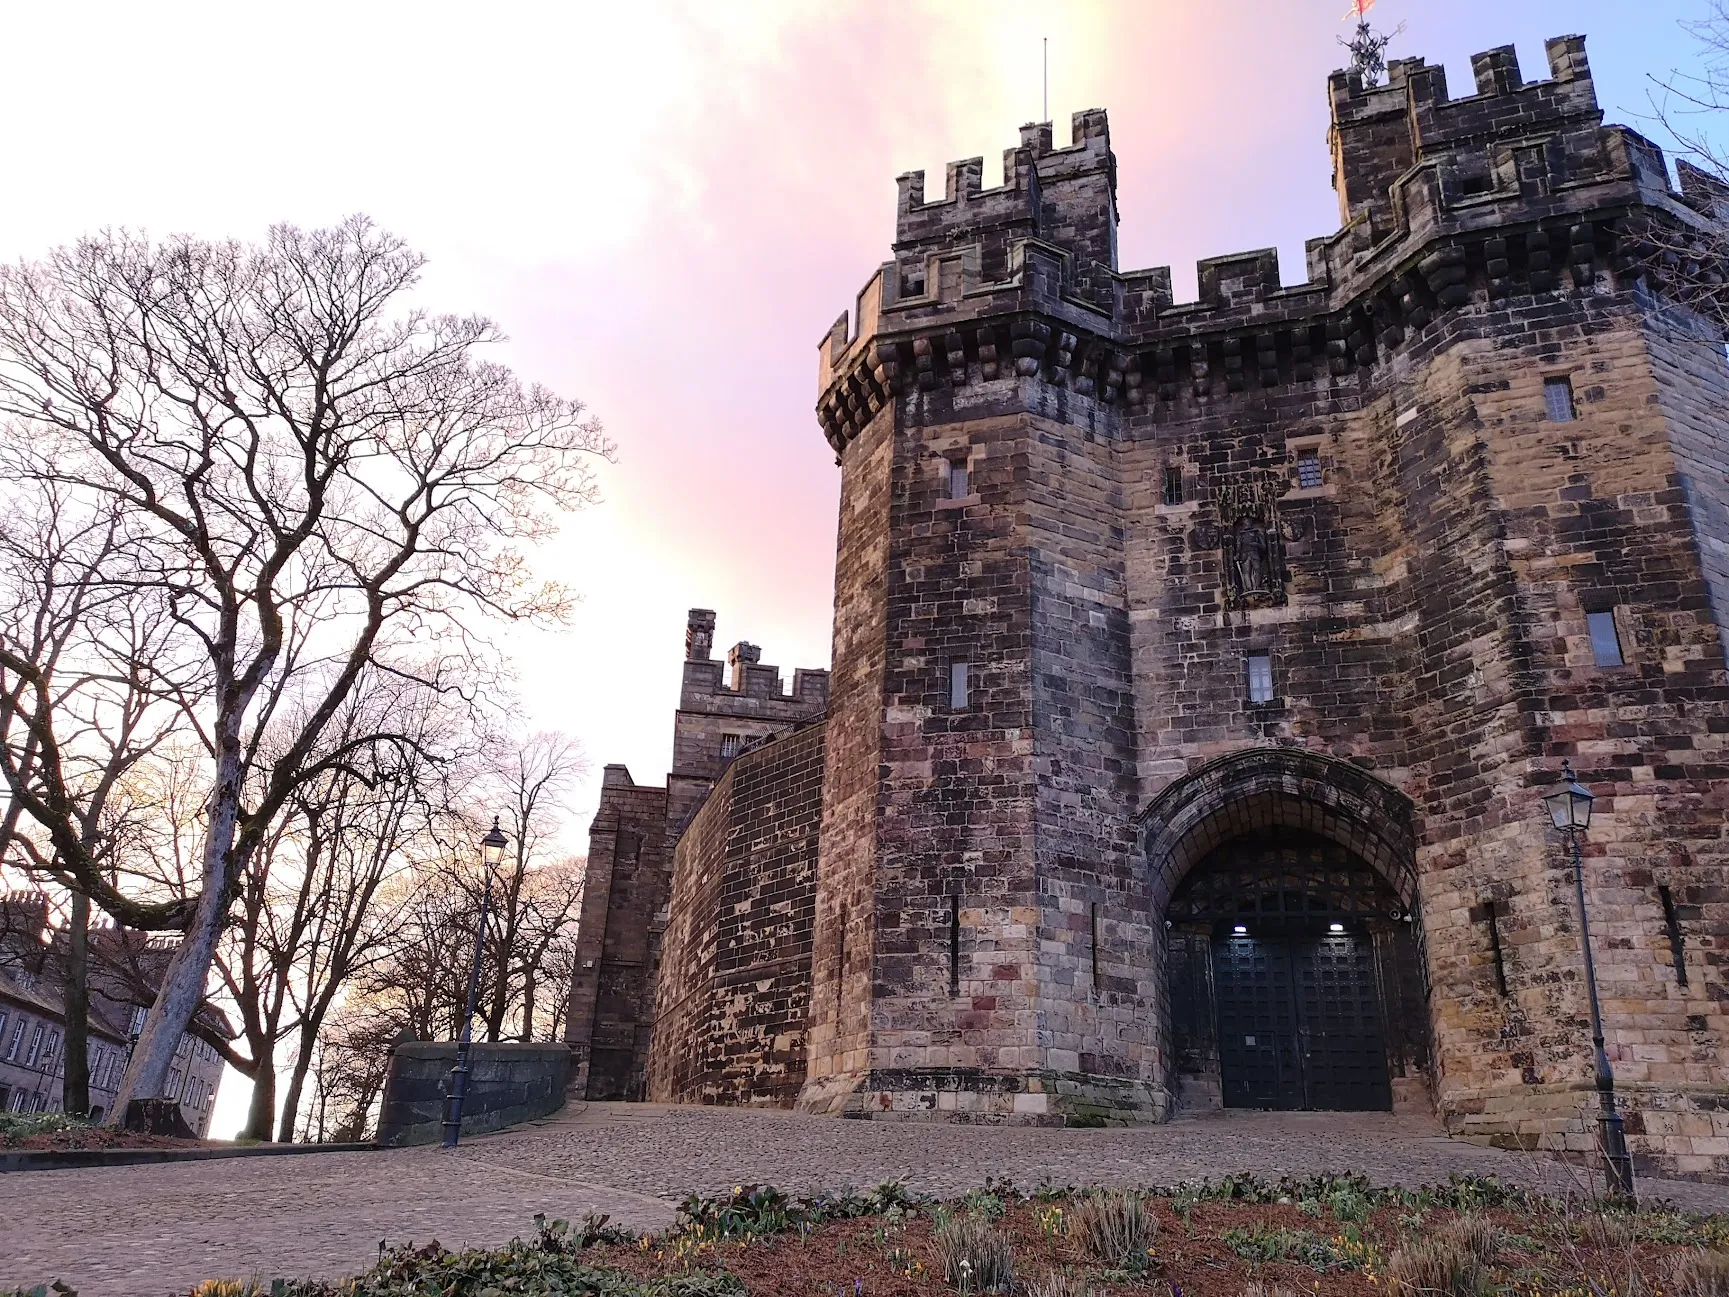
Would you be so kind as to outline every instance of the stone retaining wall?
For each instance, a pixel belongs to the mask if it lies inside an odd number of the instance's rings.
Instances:
[[[462,1135],[482,1134],[553,1112],[564,1106],[572,1051],[562,1043],[510,1043],[474,1043],[461,1127]],[[441,1139],[445,1096],[458,1048],[454,1042],[406,1042],[392,1050],[376,1142],[393,1146],[429,1143]]]

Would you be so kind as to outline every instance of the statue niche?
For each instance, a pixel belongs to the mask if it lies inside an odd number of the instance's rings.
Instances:
[[[1261,470],[1246,480],[1227,483],[1216,494],[1217,523],[1203,523],[1196,531],[1200,547],[1220,549],[1224,602],[1227,610],[1284,605],[1287,601],[1286,586],[1289,576],[1285,558],[1285,533],[1277,514],[1277,501],[1288,485],[1283,476]]]

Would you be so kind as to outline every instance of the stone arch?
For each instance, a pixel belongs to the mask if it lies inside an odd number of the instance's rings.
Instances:
[[[1138,824],[1149,875],[1153,913],[1161,917],[1186,873],[1215,847],[1261,828],[1305,829],[1349,849],[1374,868],[1412,912],[1418,908],[1412,801],[1401,791],[1352,762],[1299,748],[1266,747],[1241,750],[1212,760],[1172,782],[1145,808]]]

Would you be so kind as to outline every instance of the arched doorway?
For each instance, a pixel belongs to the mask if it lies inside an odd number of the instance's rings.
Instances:
[[[1156,897],[1163,908],[1169,1084],[1183,1107],[1386,1110],[1421,1088],[1428,1057],[1428,1019],[1408,803],[1400,792],[1352,764],[1293,749],[1252,749],[1210,763],[1171,785],[1143,816],[1145,850]]]

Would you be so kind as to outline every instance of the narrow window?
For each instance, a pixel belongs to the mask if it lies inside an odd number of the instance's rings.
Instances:
[[[35,1065],[40,1054],[40,1048],[43,1040],[44,1030],[40,1023],[34,1028],[29,1047],[23,1060],[26,1067]]]
[[[848,918],[847,908],[844,904],[839,908],[838,923],[837,950],[835,975],[836,1021],[836,1034],[840,1033],[840,1019],[842,1008],[846,953],[847,922]]]
[[[953,500],[965,499],[969,493],[969,471],[968,462],[964,459],[946,460],[946,476],[947,498]]]
[[[1553,422],[1571,422],[1576,418],[1573,388],[1569,377],[1548,377],[1544,381],[1544,393],[1547,418]]]
[[[21,1018],[15,1028],[8,1048],[5,1057],[8,1062],[17,1058],[27,1021]]]
[[[1098,943],[1099,928],[1098,921],[1098,905],[1095,901],[1091,906],[1090,952],[1092,986],[1095,991],[1099,990],[1100,981]]]
[[[722,759],[730,758],[736,755],[742,746],[742,739],[740,735],[728,733],[722,736],[720,755]]]
[[[1497,985],[1500,994],[1505,997],[1509,994],[1505,971],[1502,947],[1499,930],[1497,906],[1495,901],[1490,900],[1485,903],[1486,914]]]
[[[1183,469],[1177,465],[1167,465],[1164,474],[1163,504],[1168,505],[1180,505],[1183,501]]]
[[[1312,489],[1322,486],[1324,480],[1318,448],[1311,447],[1298,450],[1296,463],[1297,469],[1298,487],[1304,489]]]
[[[1593,655],[1596,665],[1603,667],[1619,667],[1625,664],[1614,616],[1612,611],[1588,612],[1587,618]]]
[[[1678,984],[1683,987],[1689,985],[1684,960],[1684,946],[1677,913],[1670,888],[1666,885],[1660,885],[1658,889],[1663,907],[1667,933]]]
[[[1249,699],[1251,703],[1264,703],[1272,701],[1274,697],[1273,679],[1270,656],[1263,654],[1255,654],[1248,657],[1248,673]]]
[[[960,897],[958,893],[949,895],[949,995],[955,996],[959,995],[960,961]]]
[[[955,662],[950,665],[949,700],[951,711],[965,711],[969,704],[969,670],[967,662]]]

